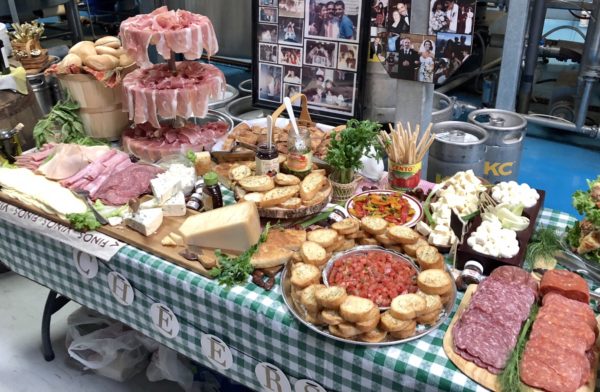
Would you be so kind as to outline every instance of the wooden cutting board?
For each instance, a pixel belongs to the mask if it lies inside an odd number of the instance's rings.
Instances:
[[[477,288],[477,285],[469,285],[461,302],[444,336],[443,343],[444,350],[449,359],[466,375],[474,381],[491,390],[501,392],[498,382],[498,376],[479,366],[471,362],[466,360],[454,352],[453,347],[452,331],[454,326],[470,302],[473,295]],[[596,342],[595,358],[594,367],[592,371],[593,376],[589,382],[578,389],[576,392],[594,392],[598,368],[599,356],[598,349],[600,346],[600,336]],[[541,390],[529,387],[525,387],[525,391],[538,392],[542,392]],[[600,326],[600,315],[597,319]]]
[[[188,215],[189,216],[198,213],[188,209],[186,217],[166,217],[163,219],[163,223],[157,232],[147,237],[135,231],[130,229],[124,225],[114,226],[105,225],[97,230],[102,233],[136,247],[192,271],[207,277],[210,277],[207,269],[203,267],[200,262],[190,261],[184,258],[179,254],[184,248],[182,247],[166,247],[161,244],[161,240],[168,234],[178,229]],[[47,213],[35,207],[28,205],[10,197],[0,191],[0,200],[25,210],[29,211],[49,220],[68,226],[70,226],[68,221],[63,220],[56,216]],[[214,250],[202,250],[202,257],[214,258]]]

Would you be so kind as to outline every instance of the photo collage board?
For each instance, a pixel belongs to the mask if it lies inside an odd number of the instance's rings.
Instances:
[[[472,52],[476,4],[476,0],[425,0],[430,2],[427,35],[415,34],[411,18],[411,2],[423,0],[371,0],[370,38],[368,60],[382,62],[390,75],[395,78],[429,83],[442,84],[465,62]]]
[[[283,99],[299,93],[306,95],[311,116],[322,120],[327,119],[331,123],[341,123],[350,118],[359,117],[362,103],[361,87],[364,81],[369,29],[369,4],[367,0],[253,0],[254,16],[253,95],[253,101],[256,106],[275,109],[283,103]]]

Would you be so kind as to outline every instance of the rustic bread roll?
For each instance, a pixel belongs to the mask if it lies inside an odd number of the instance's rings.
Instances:
[[[79,56],[85,64],[85,60],[88,56],[97,55],[97,53],[93,42],[89,41],[81,41],[73,46],[69,51],[70,54],[75,54]]]
[[[112,36],[106,36],[101,38],[100,38],[94,42],[95,47],[96,46],[105,46],[110,47],[116,49],[120,47],[121,47],[121,43],[118,37]]]
[[[97,71],[106,71],[111,70],[115,68],[119,65],[119,61],[116,57],[105,54],[100,55],[90,55],[86,57],[83,61],[85,65]]]
[[[125,54],[120,54],[119,57],[119,66],[122,67],[127,67],[135,63],[134,62],[134,61],[129,55]]]
[[[82,66],[82,62],[81,58],[77,55],[73,53],[68,53],[63,59],[60,64],[61,66],[65,68],[69,66],[74,65],[80,67]]]
[[[116,49],[108,46],[97,46],[95,47],[97,54],[108,54],[117,58],[119,57],[121,53]]]

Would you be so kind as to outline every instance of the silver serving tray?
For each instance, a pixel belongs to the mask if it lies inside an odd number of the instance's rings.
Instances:
[[[214,109],[221,108],[225,106],[230,102],[237,98],[239,95],[239,90],[232,86],[227,83],[223,99],[209,100],[208,107],[210,109]]]
[[[224,122],[228,124],[228,129],[225,134],[228,134],[234,128],[234,123],[230,116],[224,113],[214,110],[209,109],[205,117],[201,118],[197,117],[192,117],[187,119],[187,121],[192,122],[197,125],[201,125],[209,122],[220,121]]]
[[[289,261],[284,268],[281,277],[281,282],[282,296],[286,305],[294,317],[301,323],[310,329],[319,334],[331,339],[342,342],[362,346],[389,346],[404,343],[418,339],[428,334],[446,322],[451,314],[455,304],[457,292],[456,286],[454,280],[452,279],[451,297],[447,304],[443,307],[438,320],[434,325],[429,326],[417,324],[416,334],[408,338],[392,340],[389,336],[384,342],[372,343],[343,338],[330,334],[327,328],[314,325],[303,319],[300,315],[291,296],[291,285],[290,281],[291,275],[291,267],[292,261]],[[378,246],[364,245],[366,246],[358,246],[348,251],[339,253],[340,255],[358,251],[373,250],[379,250],[402,256],[413,264],[412,260],[407,256],[397,252]],[[416,271],[421,271],[418,267]],[[337,253],[334,257],[338,257]]]

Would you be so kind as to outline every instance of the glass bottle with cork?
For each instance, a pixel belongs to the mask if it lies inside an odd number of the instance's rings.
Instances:
[[[204,184],[202,190],[202,202],[204,211],[207,211],[222,207],[223,207],[223,199],[219,184],[218,183],[218,176],[216,172],[210,171],[203,176]]]

